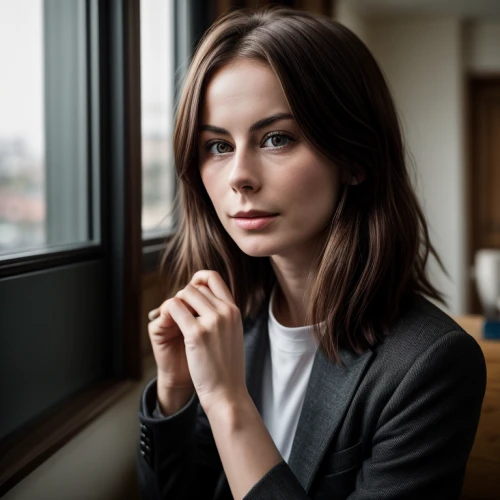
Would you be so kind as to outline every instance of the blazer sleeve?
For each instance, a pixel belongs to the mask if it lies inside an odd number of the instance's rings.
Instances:
[[[143,500],[171,500],[212,499],[222,466],[209,423],[196,395],[176,414],[162,419],[154,418],[153,413],[157,401],[156,378],[149,382],[142,394],[139,411],[140,437],[136,452],[136,462],[139,487]]]
[[[371,443],[371,455],[363,461],[361,468],[357,474],[355,490],[348,496],[336,496],[335,490],[331,490],[331,498],[346,498],[350,500],[459,500],[467,462],[475,438],[486,386],[486,366],[482,350],[473,337],[463,331],[452,331],[437,340],[419,356],[407,372],[380,414]],[[304,500],[309,498],[285,462],[281,462],[267,473],[245,496],[245,500]]]

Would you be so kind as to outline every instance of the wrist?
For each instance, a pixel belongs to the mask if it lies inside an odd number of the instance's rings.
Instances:
[[[244,425],[245,418],[249,416],[253,411],[258,412],[248,392],[247,392],[231,397],[221,397],[211,403],[209,407],[204,407],[204,410],[210,422],[224,422],[228,429],[237,429]]]
[[[194,391],[194,385],[191,380],[183,384],[179,384],[173,381],[171,377],[162,373],[158,370],[156,384],[159,391],[165,392],[180,393],[184,392],[185,393]]]
[[[174,414],[186,406],[191,399],[194,393],[194,387],[169,387],[158,385],[157,388],[157,394],[158,406],[161,412],[165,416],[169,416]]]

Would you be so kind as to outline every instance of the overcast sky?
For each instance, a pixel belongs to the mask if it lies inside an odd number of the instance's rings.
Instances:
[[[43,75],[42,52],[43,48],[42,5],[42,0],[0,0],[0,137],[9,139],[21,136],[26,138],[34,155],[40,159],[43,149]]]
[[[0,0],[0,139],[25,138],[31,151],[36,157],[41,159],[44,149],[44,127],[43,29],[42,0]],[[156,133],[168,135],[171,130],[172,90],[172,77],[173,65],[170,48],[172,0],[141,0],[141,39],[143,114],[142,126],[145,134]]]

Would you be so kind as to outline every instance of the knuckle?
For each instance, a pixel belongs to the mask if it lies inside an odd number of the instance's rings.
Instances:
[[[201,340],[204,336],[206,334],[206,330],[200,325],[196,325],[191,328],[190,333],[191,340],[196,343],[197,342],[201,341]]]
[[[239,308],[236,305],[232,304],[227,304],[227,313],[231,318],[238,317],[240,314]]]
[[[228,303],[224,303],[220,305],[220,309],[221,313],[222,314],[226,317],[231,317],[232,315],[232,309],[231,305],[227,304]]]
[[[209,325],[215,327],[220,326],[223,321],[223,317],[215,312],[214,312],[207,317],[207,321]]]
[[[160,315],[158,319],[163,319],[167,313],[168,309],[169,301],[170,300],[172,299],[169,299],[162,304],[160,308]]]
[[[153,321],[148,324],[148,333],[151,338],[159,332],[159,328],[157,320]]]

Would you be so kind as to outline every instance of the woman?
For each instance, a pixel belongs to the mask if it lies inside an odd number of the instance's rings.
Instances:
[[[255,12],[235,11],[218,20],[205,35],[194,56],[179,104],[174,135],[175,161],[180,187],[181,226],[164,254],[169,298],[150,317],[149,332],[159,375],[145,387],[140,406],[141,438],[137,455],[139,482],[144,498],[167,499],[405,499],[458,498],[477,426],[485,388],[485,361],[477,342],[426,297],[445,302],[426,277],[425,268],[429,252],[441,263],[430,242],[425,221],[408,177],[402,140],[394,106],[382,74],[367,48],[352,32],[330,19],[281,8]]]

